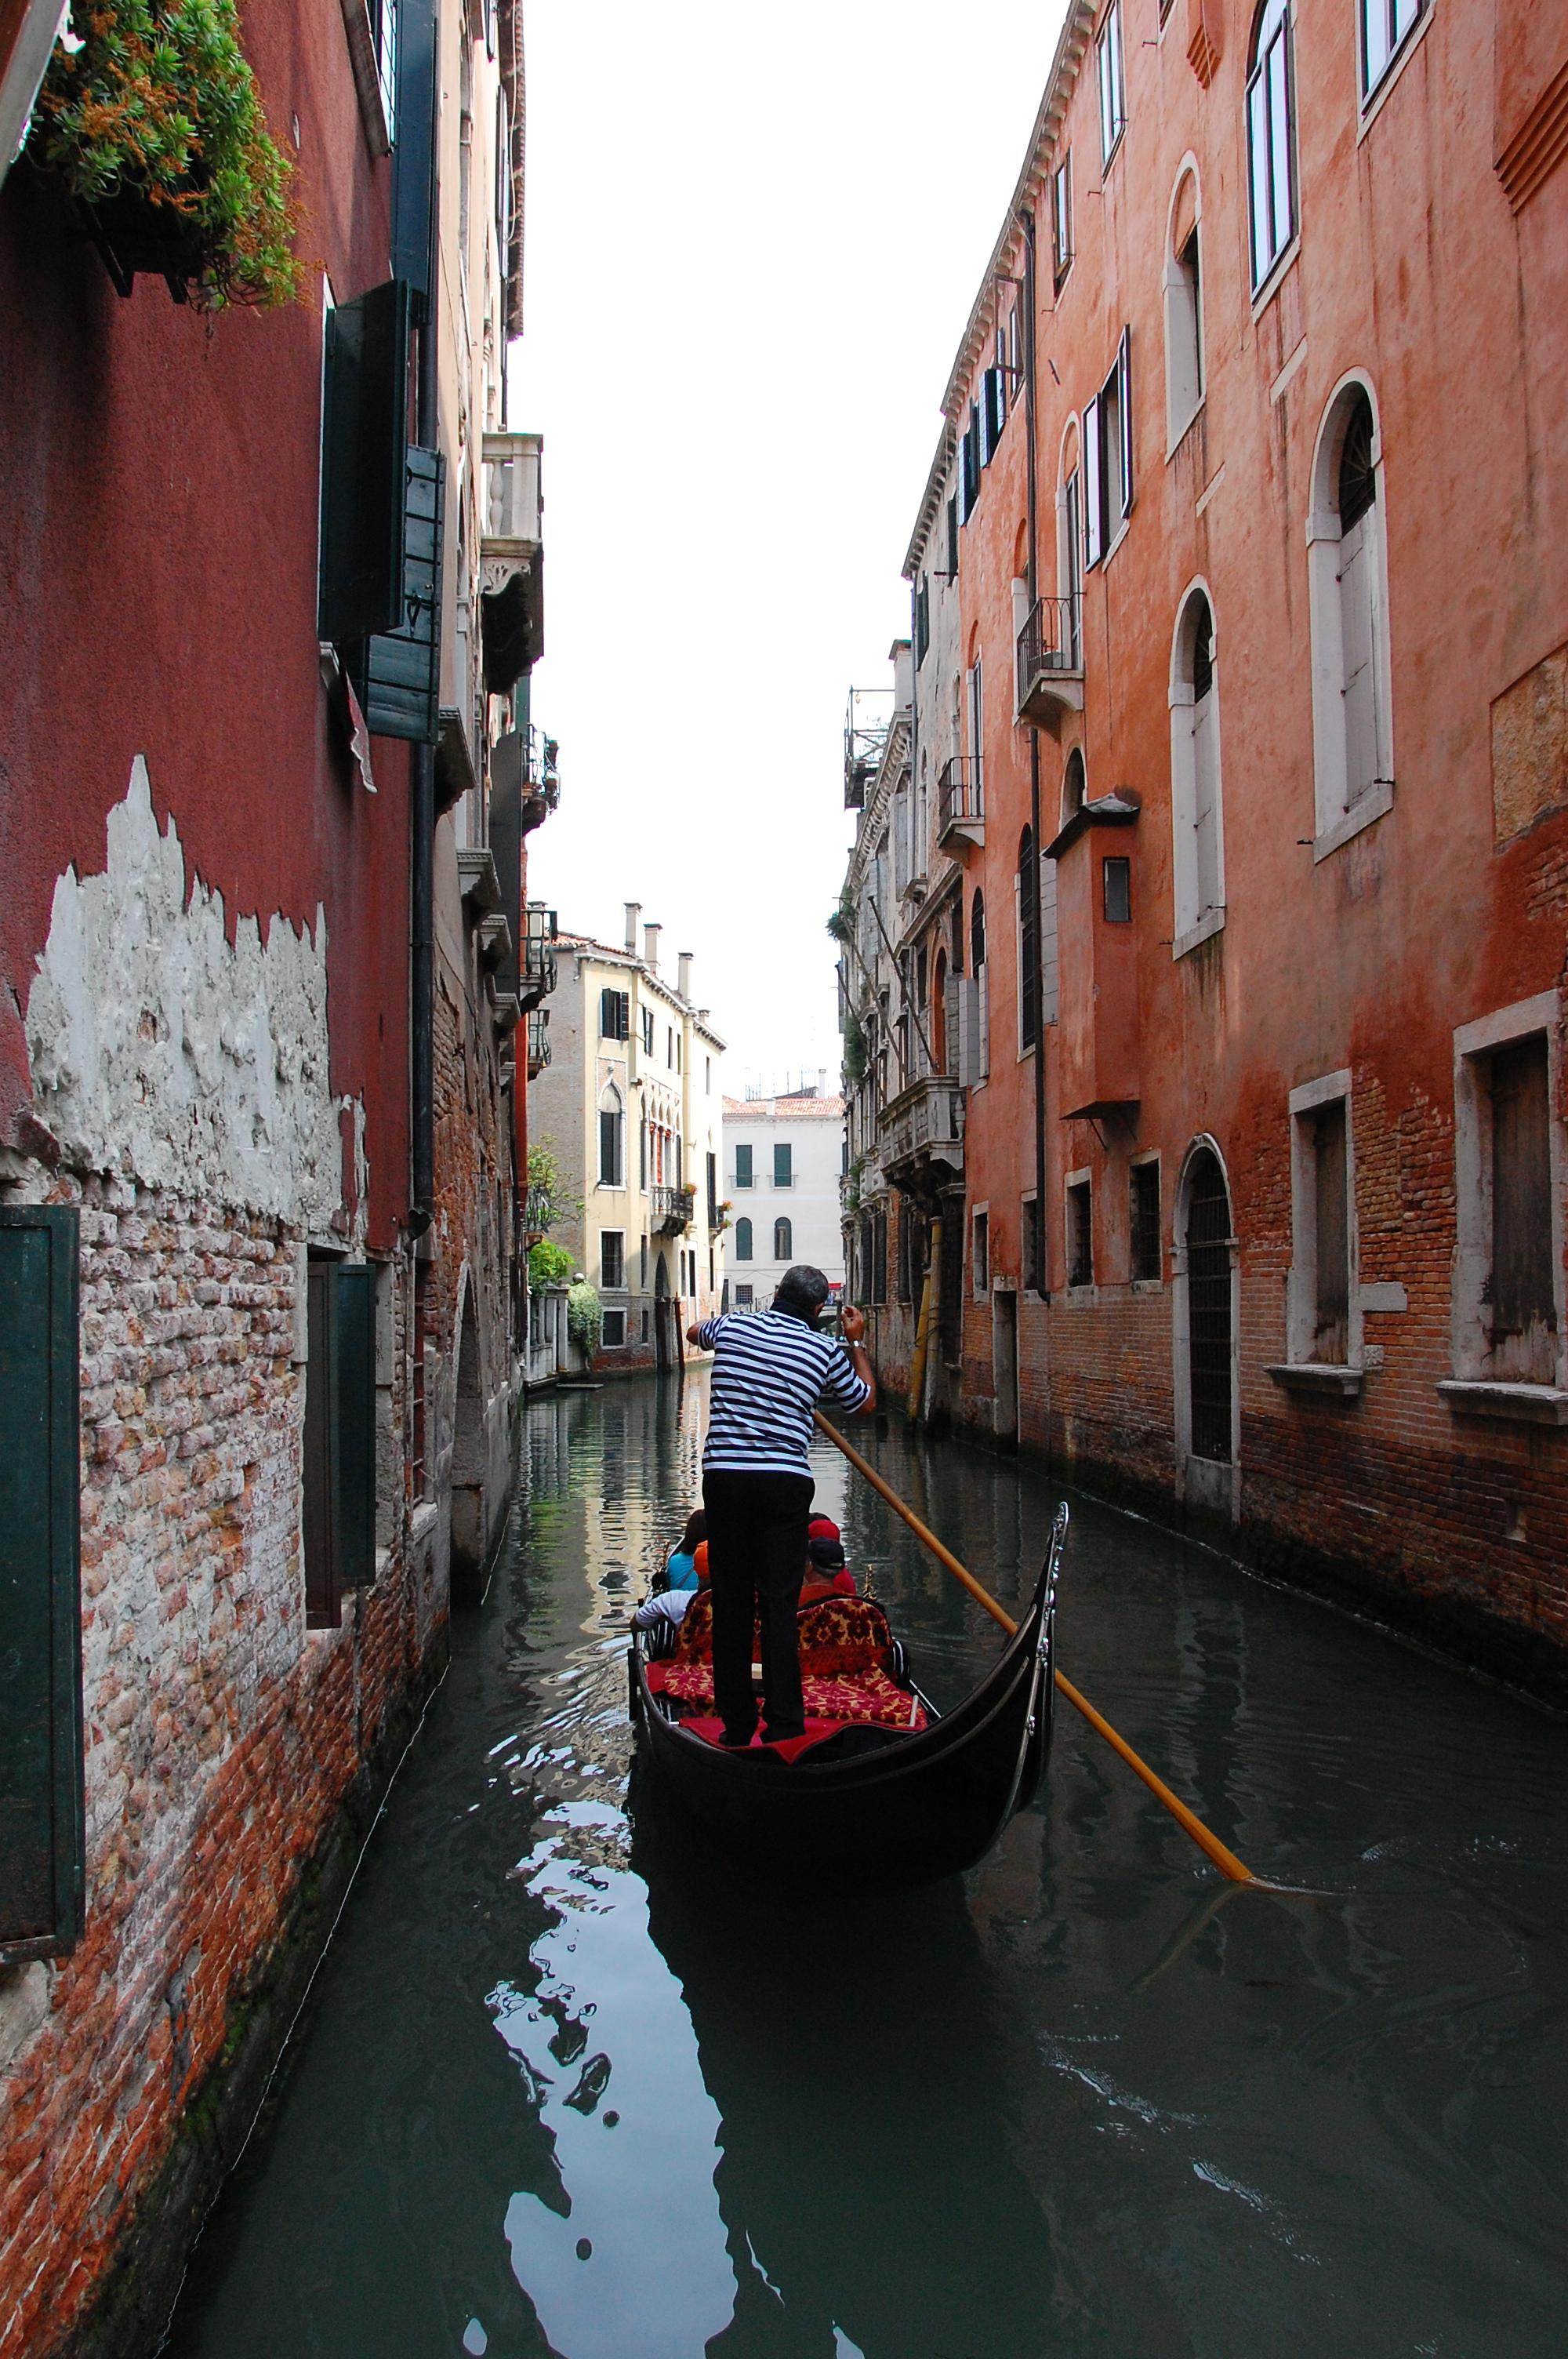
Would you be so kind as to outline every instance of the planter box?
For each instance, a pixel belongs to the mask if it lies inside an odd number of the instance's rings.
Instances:
[[[74,209],[86,234],[96,248],[118,294],[129,298],[137,274],[163,277],[174,301],[186,303],[189,282],[200,277],[205,262],[203,234],[197,224],[168,204],[156,204],[141,195],[124,192],[90,206],[78,199]]]

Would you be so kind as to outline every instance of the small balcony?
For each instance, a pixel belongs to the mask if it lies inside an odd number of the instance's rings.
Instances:
[[[690,1186],[674,1187],[656,1185],[650,1189],[651,1225],[654,1234],[673,1237],[686,1234],[691,1225],[695,1212],[696,1190]]]
[[[486,431],[482,440],[482,466],[480,584],[481,598],[485,685],[493,693],[505,694],[543,653],[541,437],[535,434]]]
[[[535,1009],[555,991],[557,976],[555,940],[557,923],[555,912],[539,904],[529,904],[524,912],[524,924],[519,965],[519,998],[524,1008]]]
[[[1017,720],[1057,732],[1064,713],[1081,712],[1084,703],[1081,592],[1037,600],[1017,637]]]
[[[958,1082],[951,1076],[927,1074],[890,1100],[879,1117],[879,1159],[885,1180],[901,1190],[920,1195],[962,1173],[964,1166],[964,1097]]]
[[[535,1007],[526,1014],[526,1065],[528,1080],[534,1081],[550,1062],[552,1054],[549,1035],[550,1011],[544,1007]]]
[[[938,847],[964,862],[970,849],[983,847],[985,840],[982,756],[976,755],[949,757],[938,774]]]

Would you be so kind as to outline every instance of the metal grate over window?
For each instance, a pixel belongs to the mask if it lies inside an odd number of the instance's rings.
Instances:
[[[1231,1216],[1227,1190],[1217,1158],[1209,1148],[1199,1149],[1189,1172],[1186,1227],[1192,1454],[1228,1463],[1232,1456]]]

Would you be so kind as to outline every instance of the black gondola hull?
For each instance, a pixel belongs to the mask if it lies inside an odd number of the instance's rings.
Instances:
[[[1052,1727],[1054,1589],[1066,1521],[1063,1508],[1029,1613],[986,1680],[962,1704],[913,1735],[882,1729],[856,1730],[853,1755],[784,1764],[761,1746],[741,1754],[726,1753],[681,1727],[648,1686],[643,1646],[634,1640],[632,1700],[650,1758],[667,1791],[717,1843],[763,1872],[794,1883],[842,1890],[887,1889],[931,1881],[971,1866],[991,1848],[1014,1811],[1034,1798],[1044,1767]]]

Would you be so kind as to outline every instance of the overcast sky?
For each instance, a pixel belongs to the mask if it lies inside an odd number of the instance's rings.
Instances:
[[[534,718],[561,746],[560,810],[530,840],[530,894],[557,907],[562,925],[620,942],[627,898],[664,926],[663,953],[695,952],[694,991],[730,1043],[726,1087],[838,1067],[831,944],[826,931],[852,832],[842,801],[842,723],[849,685],[887,685],[889,644],[909,625],[902,564],[935,442],[947,373],[1019,168],[1061,22],[1062,1],[991,0],[977,52],[971,18],[926,0],[802,0],[779,12],[690,0],[654,9],[643,0],[526,0],[527,146],[524,339],[513,373],[513,424],[545,435],[546,656],[535,677]]]

